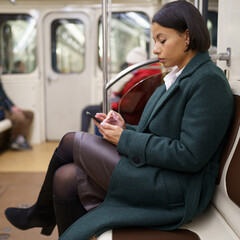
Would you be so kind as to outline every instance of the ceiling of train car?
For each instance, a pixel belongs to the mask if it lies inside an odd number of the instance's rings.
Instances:
[[[16,4],[24,2],[32,2],[41,3],[46,2],[49,4],[65,3],[70,4],[100,4],[103,2],[100,0],[72,0],[68,1],[64,0],[40,0],[42,1],[36,0],[0,0],[0,2],[5,2],[7,1],[12,4]],[[157,3],[162,1],[160,0],[131,0],[131,3],[147,3],[145,2],[153,3]],[[113,0],[110,2],[115,3],[129,3],[129,0]]]
[[[42,6],[45,1],[47,5],[60,5],[65,4],[63,5],[80,4],[88,5],[95,4],[101,4],[102,2],[102,0],[67,0],[69,1],[63,0],[0,0],[1,4],[6,4],[6,3],[14,5],[23,4],[33,3],[33,2]],[[132,1],[126,0],[111,0],[112,4],[127,4],[147,3],[158,4],[162,3],[163,4],[170,1],[171,0],[130,0]],[[210,9],[214,9],[216,10],[218,6],[218,0],[208,0],[208,4]],[[190,0],[188,1],[194,2],[194,0]]]

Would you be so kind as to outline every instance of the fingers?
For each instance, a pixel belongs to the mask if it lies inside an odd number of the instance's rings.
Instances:
[[[105,122],[110,121],[112,120],[114,111],[112,110],[110,110],[106,117]]]
[[[123,129],[118,126],[103,122],[99,125],[99,130],[100,132],[103,136],[103,138],[112,143],[115,145],[117,145],[120,138],[121,132],[122,134]]]
[[[104,121],[105,118],[106,120],[107,115],[104,113],[97,113],[96,112],[95,117],[102,121]]]
[[[108,114],[107,115],[107,116],[104,121],[105,122],[107,122],[113,124],[115,123],[116,125],[116,121],[118,123],[121,118],[121,115],[116,112],[112,110],[110,110]]]
[[[120,114],[112,110],[111,109],[107,115],[104,113],[97,113],[95,116],[102,121],[101,124],[98,123],[94,121],[94,122],[99,129],[99,130],[103,136],[106,136],[107,133],[105,132],[108,130],[116,131],[116,127],[121,127],[119,128],[125,129],[126,128],[124,119],[122,117]]]
[[[105,122],[101,122],[101,124],[98,124],[98,126],[99,130],[104,137],[104,138],[109,135],[110,132],[115,131],[113,130],[117,127],[113,125]]]

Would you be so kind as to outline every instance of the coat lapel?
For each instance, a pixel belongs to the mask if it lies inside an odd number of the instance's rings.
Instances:
[[[138,125],[137,131],[141,132],[149,118],[149,117],[153,111],[153,110],[161,97],[163,96],[166,91],[165,83],[158,88],[155,91],[145,107],[145,108],[140,121]]]
[[[166,87],[165,89],[164,87],[158,96],[157,101],[153,101],[150,108],[149,108],[144,116],[150,116],[148,117],[144,117],[140,123],[139,123],[137,131],[142,132],[146,129],[148,125],[159,110],[168,100],[176,91],[179,88],[181,80],[193,74],[196,70],[198,68],[203,64],[210,59],[208,52],[204,52],[206,53],[198,53],[187,65],[180,76],[179,76],[171,87],[166,91]]]
[[[149,118],[148,123],[153,118],[156,113],[161,107],[174,93],[179,87],[179,79],[177,79],[173,85],[167,90],[159,100],[155,106]]]
[[[151,110],[148,116],[150,117],[148,118],[146,118],[146,120],[144,124],[142,123],[139,129],[138,129],[140,132],[145,130],[149,123],[162,106],[173,94],[179,87],[179,79],[177,79],[173,85],[167,90],[169,91],[165,91],[163,94],[159,95],[159,97],[155,105]]]

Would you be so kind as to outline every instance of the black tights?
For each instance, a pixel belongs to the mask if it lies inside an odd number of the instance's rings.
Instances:
[[[74,197],[78,197],[77,180],[77,178],[75,168],[73,161],[73,150],[75,133],[74,132],[70,132],[65,135],[64,136],[60,142],[60,143],[56,151],[61,157],[69,163],[64,165],[57,169],[57,170],[54,175],[53,182],[53,194],[57,197],[63,199],[71,198]]]

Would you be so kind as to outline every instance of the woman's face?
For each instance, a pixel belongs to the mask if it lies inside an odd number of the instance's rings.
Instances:
[[[192,52],[191,50],[185,52],[188,46],[189,42],[189,36],[188,31],[187,31],[183,33],[182,34],[171,28],[166,28],[156,23],[152,23],[152,30],[153,38],[155,42],[154,50],[153,52],[157,55],[160,62],[163,63],[164,67],[171,67],[178,66],[179,70],[185,66],[191,59],[193,57]]]

